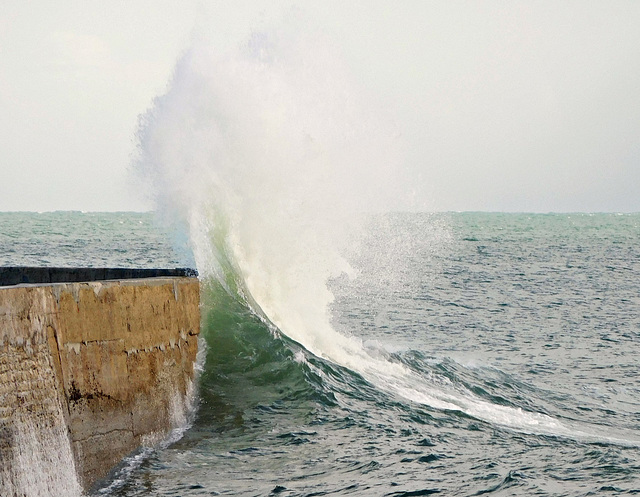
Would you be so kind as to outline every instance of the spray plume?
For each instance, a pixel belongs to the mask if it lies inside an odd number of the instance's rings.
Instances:
[[[231,53],[218,53],[214,47],[197,42],[179,61],[167,94],[156,99],[151,110],[140,120],[138,169],[154,191],[156,207],[167,222],[187,229],[199,272],[205,277],[215,277],[228,286],[228,264],[232,272],[241,276],[237,286],[244,287],[270,320],[294,339],[323,334],[309,333],[308,327],[330,329],[327,305],[333,299],[325,284],[328,278],[350,270],[341,252],[357,225],[356,219],[364,212],[386,210],[396,195],[389,187],[399,167],[394,137],[364,105],[338,55],[339,50],[313,30],[300,28],[301,18],[294,16],[277,29],[256,31]],[[304,345],[317,352],[311,342]]]
[[[568,435],[577,433],[549,416],[491,404],[452,384],[443,387],[389,359],[384,352],[363,347],[361,340],[333,330],[328,309],[333,297],[327,286],[328,279],[353,271],[344,255],[355,239],[361,239],[362,214],[406,207],[408,178],[404,177],[395,133],[371,110],[376,108],[357,89],[339,55],[339,50],[295,15],[277,29],[254,31],[246,42],[229,53],[220,53],[205,43],[197,43],[179,60],[169,89],[140,120],[138,170],[153,189],[157,210],[166,222],[183,228],[190,242],[198,269],[204,280],[213,278],[289,337],[301,343],[308,351],[356,371],[379,388],[419,403],[442,409],[460,410],[484,420],[524,431]],[[378,239],[372,250],[385,244]]]

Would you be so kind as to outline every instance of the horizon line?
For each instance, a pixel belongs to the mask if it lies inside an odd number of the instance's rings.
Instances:
[[[475,209],[473,210],[394,210],[370,212],[370,214],[416,214],[420,213],[425,214],[461,214],[465,213],[470,214],[524,214],[535,215],[558,214],[585,214],[589,215],[596,214],[616,214],[627,215],[640,214],[640,211],[605,210],[585,211],[580,210],[572,211],[557,211],[553,210],[545,211],[489,210],[481,210]],[[27,210],[0,210],[0,214],[39,214],[62,213],[95,214],[153,214],[157,212],[153,210],[91,210],[69,209],[56,209],[43,211]]]

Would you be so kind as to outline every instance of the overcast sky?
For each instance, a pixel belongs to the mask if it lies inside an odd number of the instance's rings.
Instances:
[[[224,51],[247,39],[253,29],[272,21],[294,6],[304,12],[326,36],[335,41],[363,94],[392,121],[406,166],[405,173],[413,176],[420,205],[433,210],[552,211],[640,211],[640,1],[472,1],[363,1],[341,2],[141,1],[15,2],[0,0],[0,210],[145,210],[149,208],[130,170],[138,116],[151,106],[153,98],[166,90],[176,61],[195,39],[203,39]]]

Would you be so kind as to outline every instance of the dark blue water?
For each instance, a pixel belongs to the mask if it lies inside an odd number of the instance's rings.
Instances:
[[[340,364],[286,337],[236,288],[210,277],[202,283],[202,329],[207,355],[200,378],[200,401],[193,423],[180,440],[165,447],[147,450],[137,461],[125,461],[119,474],[96,494],[116,496],[269,495],[298,496],[327,495],[509,495],[595,496],[640,494],[640,244],[640,215],[541,215],[464,213],[460,214],[397,214],[374,217],[368,232],[348,257],[356,272],[327,282],[336,298],[331,305],[332,322],[340,337],[347,337],[345,358]],[[0,214],[0,245],[4,264],[28,264],[31,256],[45,262],[96,265],[185,265],[149,215],[129,214],[73,215],[55,213],[44,219],[34,214]],[[14,226],[39,226],[36,236]],[[36,256],[38,246],[48,247]]]

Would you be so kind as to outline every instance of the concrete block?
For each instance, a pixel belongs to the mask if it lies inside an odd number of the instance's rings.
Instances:
[[[37,286],[0,286],[0,457],[0,495],[22,495],[20,471],[13,456],[16,441],[16,426],[35,426],[25,432],[37,441],[41,435],[58,437],[53,444],[67,449],[60,454],[73,454],[75,464],[69,464],[86,490],[142,442],[168,432],[173,426],[176,405],[184,406],[188,383],[193,379],[199,329],[199,284],[196,278],[164,277],[141,280],[125,280],[60,283]],[[67,273],[60,269],[33,271],[23,268],[14,278],[62,279],[80,277],[110,277],[121,273],[92,269]],[[7,277],[7,271],[0,271],[0,278]]]

